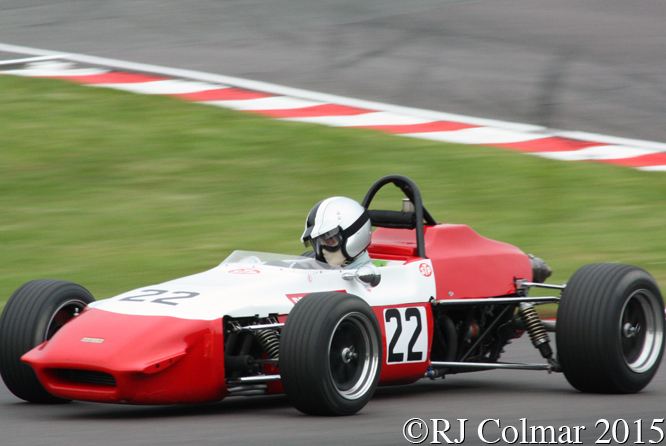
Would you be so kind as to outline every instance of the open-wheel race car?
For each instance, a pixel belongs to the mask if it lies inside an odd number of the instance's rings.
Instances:
[[[349,415],[363,409],[378,385],[407,384],[423,378],[433,379],[456,373],[502,368],[562,372],[573,387],[583,392],[624,393],[638,392],[652,380],[662,360],[664,341],[664,302],[654,278],[638,267],[608,263],[587,265],[576,271],[566,285],[545,285],[550,269],[545,262],[510,245],[482,237],[465,225],[437,223],[424,207],[417,184],[402,175],[391,175],[376,181],[362,201],[375,229],[368,251],[373,262],[352,270],[321,263],[310,257],[236,251],[211,270],[96,301],[84,287],[67,281],[38,279],[25,284],[10,297],[0,320],[0,373],[10,391],[23,400],[40,403],[57,403],[71,400],[133,404],[169,404],[213,402],[229,396],[285,393],[291,404],[306,414]],[[542,358],[535,363],[499,363],[505,345],[526,332]],[[378,190],[392,183],[406,194],[402,211],[368,209]],[[557,322],[540,320],[534,305],[558,302]],[[552,288],[556,297],[529,297],[532,287]],[[551,346],[549,333],[556,331],[556,349]]]

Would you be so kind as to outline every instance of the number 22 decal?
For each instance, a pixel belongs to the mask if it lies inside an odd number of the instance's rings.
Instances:
[[[427,344],[427,319],[424,307],[409,307],[407,308],[390,308],[384,310],[384,319],[386,332],[386,336],[388,341],[387,356],[387,363],[422,362],[426,360]]]
[[[153,297],[160,296],[165,294],[170,297],[159,297],[159,298],[150,300],[151,303],[156,303],[170,305],[174,306],[179,304],[177,302],[171,302],[175,300],[191,298],[198,296],[200,293],[195,292],[181,291],[157,290],[153,289],[151,290],[144,290],[140,291],[141,294],[124,297],[120,301],[140,302],[144,302]]]

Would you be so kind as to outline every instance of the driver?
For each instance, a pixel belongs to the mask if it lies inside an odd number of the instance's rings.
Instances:
[[[350,269],[356,269],[372,260],[365,249],[370,245],[372,228],[369,214],[366,209],[353,199],[342,197],[332,197],[317,203],[310,211],[306,219],[305,230],[301,238],[306,247],[312,246],[317,260]]]

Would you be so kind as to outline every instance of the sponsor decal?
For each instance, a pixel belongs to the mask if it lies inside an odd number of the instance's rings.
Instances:
[[[103,343],[105,339],[99,338],[85,337],[81,339],[81,342],[90,343],[99,344]]]
[[[286,295],[286,296],[294,305],[303,297],[307,295],[312,293],[313,292],[309,292],[305,293],[287,294]],[[337,292],[344,293],[347,291],[343,290],[333,290],[329,292]],[[324,292],[328,292],[326,291],[321,291]]]
[[[229,270],[228,273],[233,274],[248,275],[259,274],[260,270],[248,268],[239,268],[241,269],[237,269]]]
[[[286,296],[294,305],[303,297],[310,293],[300,293],[296,294],[287,294]]]
[[[422,275],[426,277],[430,277],[432,274],[432,269],[429,265],[425,263],[421,263],[419,267],[419,270]]]

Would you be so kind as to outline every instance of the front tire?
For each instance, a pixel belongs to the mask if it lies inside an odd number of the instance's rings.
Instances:
[[[557,315],[556,341],[559,361],[566,378],[572,386],[583,392],[606,393],[634,393],[640,391],[652,380],[658,369],[663,355],[664,341],[664,303],[659,288],[650,274],[638,267],[627,265],[602,263],[583,266],[572,276],[563,293]]]
[[[70,401],[52,395],[44,389],[32,368],[20,360],[21,356],[33,348],[48,340],[66,323],[82,311],[87,305],[95,300],[89,291],[77,284],[65,281],[48,279],[38,279],[27,283],[16,290],[8,301],[0,318],[0,374],[8,389],[17,397],[33,403],[61,403]]]
[[[280,372],[285,393],[292,404],[301,412],[313,415],[351,415],[362,409],[371,398],[378,384],[382,360],[382,341],[380,329],[372,308],[359,297],[343,293],[314,293],[302,298],[289,315],[283,329],[280,350]]]

